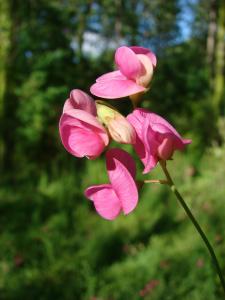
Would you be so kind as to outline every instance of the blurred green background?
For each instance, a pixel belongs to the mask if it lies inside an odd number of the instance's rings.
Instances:
[[[90,202],[85,199],[83,192],[87,186],[108,181],[103,157],[93,161],[73,157],[67,153],[60,143],[58,132],[58,122],[64,102],[73,88],[88,90],[98,76],[113,69],[113,57],[115,49],[122,45],[139,45],[151,48],[158,56],[158,64],[150,91],[145,95],[144,106],[163,116],[173,124],[184,137],[192,138],[193,142],[185,153],[177,153],[168,166],[181,192],[210,239],[218,256],[225,276],[225,125],[224,60],[225,2],[221,0],[138,0],[101,0],[97,1],[67,0],[0,0],[0,164],[0,299],[7,300],[44,300],[48,299],[73,300],[131,300],[135,299],[166,300],[206,300],[222,299],[222,290],[206,249],[192,225],[167,187],[147,185],[141,192],[139,205],[131,215],[120,217],[112,222],[105,221],[97,215]],[[128,113],[130,107],[127,98],[120,102],[124,112]],[[147,178],[163,178],[157,167]],[[140,178],[143,167],[138,163]],[[131,148],[125,148],[133,154]]]

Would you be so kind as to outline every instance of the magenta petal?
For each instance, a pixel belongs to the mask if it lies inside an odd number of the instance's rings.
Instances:
[[[75,129],[70,129],[70,134],[68,139],[68,143],[69,149],[71,149],[75,153],[79,153],[79,156],[82,157],[86,156],[89,157],[96,157],[100,155],[103,150],[105,146],[102,140],[99,135],[94,132],[85,130],[86,129],[78,128],[73,128]]]
[[[138,202],[138,192],[136,184],[130,172],[131,168],[130,166],[132,159],[129,154],[125,152],[121,155],[117,148],[112,150],[111,150],[106,153],[106,164],[109,177],[113,188],[121,202],[124,214],[130,213],[136,206]],[[129,171],[126,166],[129,166]],[[119,150],[123,152],[123,150]]]
[[[60,133],[62,141],[63,144],[67,151],[73,155],[77,157],[82,157],[86,156],[92,158],[99,156],[104,149],[105,146],[103,141],[99,135],[92,131],[82,128],[76,127],[74,128],[70,126],[66,125],[61,128],[61,129]]]
[[[86,189],[85,194],[86,197],[93,201],[95,207],[97,212],[99,213],[99,215],[108,220],[112,220],[116,218],[120,212],[122,207],[119,199],[115,192],[110,184],[104,184],[100,185],[92,186]]]
[[[111,168],[112,169],[114,165],[112,158],[115,158],[123,164],[127,169],[130,173],[133,178],[135,179],[136,173],[136,167],[135,162],[131,155],[129,154],[125,151],[121,149],[117,148],[115,148],[108,150],[106,153],[106,159],[108,163],[109,168]]]
[[[137,85],[134,81],[130,80],[123,80],[114,79],[110,80],[97,82],[91,86],[90,90],[92,94],[99,97],[109,99],[113,99],[125,97],[141,92],[144,92],[146,89],[144,87]]]
[[[166,160],[170,159],[172,156],[174,149],[174,142],[172,138],[168,137],[166,138],[164,138],[163,142],[159,145],[158,150],[158,155],[161,159]]]
[[[66,101],[63,108],[63,112],[66,112],[71,109],[78,109],[83,110],[95,116],[96,116],[96,108],[94,100],[87,94],[81,90],[77,89],[73,89],[70,94],[70,98],[66,100]]]
[[[142,161],[145,167],[143,174],[145,174],[151,171],[155,167],[158,162],[157,150],[159,143],[157,142],[155,133],[152,129],[147,119],[146,119],[143,125],[142,136],[142,140],[145,148],[146,154],[145,158]]]
[[[135,46],[130,46],[132,47],[128,47],[132,50],[137,54],[143,54],[147,55],[150,59],[154,67],[156,67],[157,63],[157,59],[154,53],[148,49],[143,47]]]
[[[140,62],[137,56],[136,55],[129,47],[124,46],[119,48],[118,48],[115,54],[115,61],[118,67],[122,74],[126,76],[128,79],[132,79],[135,80],[140,74],[142,70],[142,67]]]
[[[64,115],[72,118],[66,118],[69,120],[65,121],[68,123],[70,119],[70,124],[73,125],[76,119],[77,120],[82,121],[84,125],[87,124],[86,126],[93,126],[93,128],[101,137],[106,145],[108,145],[109,141],[109,138],[107,133],[105,129],[102,124],[98,121],[96,117],[85,111],[77,109],[67,111]]]

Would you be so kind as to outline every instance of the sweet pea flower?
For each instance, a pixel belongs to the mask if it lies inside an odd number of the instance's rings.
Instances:
[[[68,152],[77,157],[83,157],[85,156],[90,159],[93,159],[100,155],[109,142],[109,138],[106,130],[101,123],[97,120],[96,108],[94,100],[89,96],[81,90],[76,89],[71,92],[69,100],[68,98],[64,105],[63,112],[59,124],[59,130],[62,143]]]
[[[159,160],[166,160],[171,159],[173,154],[175,150],[183,150],[187,144],[191,143],[191,140],[182,138],[172,125],[171,125],[164,119],[160,116],[154,113],[150,112],[145,109],[139,109],[135,109],[132,113],[127,116],[128,121],[132,124],[136,131],[136,142],[134,145],[135,150],[143,163],[145,167],[143,174],[147,173],[153,169],[156,165]]]
[[[122,114],[121,114],[113,107],[104,101],[98,100],[96,102],[97,111],[97,115],[100,121],[107,127],[109,134],[113,140],[114,140],[119,143],[126,144],[134,144],[136,139],[136,133],[133,127]]]
[[[135,46],[130,47],[122,46],[116,50],[115,57],[115,62],[118,68],[118,70],[104,74],[97,79],[95,84],[91,86],[90,90],[92,94],[96,95],[96,96],[108,99],[113,99],[125,97],[134,95],[145,92],[148,90],[150,82],[152,78],[153,72],[154,67],[156,67],[156,58],[155,54],[146,48]]]
[[[132,157],[125,151],[120,149],[115,148],[107,151],[106,154],[106,166],[109,178],[111,183],[109,184],[94,185],[86,189],[85,196],[92,201],[98,214],[104,218],[108,220],[113,220],[119,215],[121,211],[126,215],[133,211],[136,206],[138,202],[138,191],[137,186],[135,181],[136,169],[135,163]]]

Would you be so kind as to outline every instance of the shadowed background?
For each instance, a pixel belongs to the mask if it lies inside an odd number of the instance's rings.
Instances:
[[[134,212],[128,216],[121,216],[113,222],[102,220],[82,193],[88,185],[107,182],[104,157],[93,161],[73,157],[65,151],[59,140],[58,123],[64,102],[73,88],[79,88],[89,92],[89,88],[98,76],[113,69],[114,53],[116,48],[122,45],[138,45],[151,48],[157,55],[158,63],[150,90],[144,97],[143,106],[163,116],[175,126],[183,137],[192,138],[193,142],[185,153],[175,154],[174,159],[168,166],[181,192],[213,244],[225,274],[225,185],[225,123],[224,60],[225,6],[223,0],[178,0],[100,1],[60,0],[38,1],[0,0],[0,169],[0,300],[38,299],[133,300],[139,299],[164,300],[214,300],[222,298],[218,279],[211,264],[208,254],[197,233],[166,186],[145,186],[140,194],[140,202]],[[112,103],[120,106],[122,112],[127,114],[131,108],[128,98]],[[158,168],[144,178],[157,179],[163,176]],[[139,179],[143,179],[143,167],[138,161]],[[125,147],[134,157],[131,147]]]

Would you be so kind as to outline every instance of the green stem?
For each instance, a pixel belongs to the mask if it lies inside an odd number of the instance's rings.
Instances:
[[[169,185],[172,191],[175,195],[183,208],[195,227],[205,244],[210,254],[214,265],[220,280],[224,292],[225,294],[225,283],[223,275],[217,258],[213,248],[210,243],[202,229],[187,205],[179,192],[176,187],[167,169],[166,165],[166,161],[160,161],[160,164],[166,176]]]

